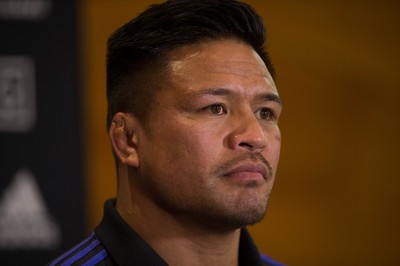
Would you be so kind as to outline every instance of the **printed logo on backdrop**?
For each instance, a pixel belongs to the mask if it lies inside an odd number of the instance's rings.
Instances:
[[[42,20],[46,18],[50,14],[51,8],[51,0],[0,0],[0,19],[11,20],[26,20],[33,21]]]
[[[38,186],[32,173],[25,169],[20,169],[13,178],[10,185],[4,189],[0,199],[0,249],[6,250],[23,249],[54,249],[58,248],[61,242],[61,232],[57,222],[50,214],[42,197]]]
[[[0,56],[0,131],[13,132],[27,132],[33,127],[36,121],[36,110],[35,87],[35,73],[34,62],[30,57],[18,56]]]

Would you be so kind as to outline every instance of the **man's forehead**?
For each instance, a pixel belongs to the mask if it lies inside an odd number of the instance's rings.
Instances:
[[[239,61],[227,60],[225,61],[221,61],[215,64],[210,64],[205,67],[205,71],[210,72],[224,74],[231,74],[241,76],[245,76],[252,75],[263,78],[269,78],[270,76],[265,66],[263,65],[256,64],[253,62],[243,61]]]
[[[171,70],[179,72],[185,67],[189,67],[196,68],[197,71],[202,71],[218,73],[222,73],[240,75],[253,75],[263,77],[270,79],[271,77],[263,61],[251,46],[235,40],[222,40],[218,41],[211,41],[177,48],[170,53],[169,64]]]

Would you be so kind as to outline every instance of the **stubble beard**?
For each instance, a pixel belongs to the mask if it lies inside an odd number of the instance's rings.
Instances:
[[[212,172],[212,176],[217,176],[214,186],[206,188],[205,197],[198,197],[185,200],[179,197],[167,197],[163,204],[166,209],[178,219],[185,223],[204,228],[209,231],[221,232],[225,232],[234,230],[258,223],[263,219],[266,213],[268,201],[272,185],[269,188],[266,182],[272,182],[273,175],[273,171],[267,160],[261,155],[243,155],[215,168]],[[240,186],[240,188],[232,187],[237,192],[225,191],[221,193],[219,183],[224,182],[223,175],[225,173],[236,164],[248,159],[262,161],[268,169],[268,174],[261,186],[259,182],[250,180],[240,184],[235,184],[232,186]]]
[[[219,231],[228,231],[233,230],[255,224],[261,221],[265,217],[268,202],[268,198],[269,194],[258,197],[254,197],[250,199],[237,199],[234,201],[230,201],[230,199],[225,199],[224,204],[219,204],[223,206],[214,206],[214,208],[209,208],[207,212],[203,214],[203,218],[205,216],[204,225],[208,225],[215,229]]]
[[[268,202],[272,187],[267,187],[267,182],[273,182],[273,170],[270,164],[261,153],[251,153],[249,154],[244,154],[226,162],[223,164],[215,168],[213,172],[214,175],[219,176],[223,179],[225,173],[229,172],[234,166],[243,161],[255,161],[262,162],[268,170],[263,184],[261,186],[259,182],[250,180],[243,184],[241,190],[245,190],[242,194],[238,193],[240,195],[234,195],[230,198],[218,198],[216,202],[225,203],[221,209],[215,208],[214,216],[219,223],[227,229],[236,229],[256,224],[262,220],[266,213]]]

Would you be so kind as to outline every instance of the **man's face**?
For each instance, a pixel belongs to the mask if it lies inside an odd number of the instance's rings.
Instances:
[[[281,137],[278,125],[278,119],[282,108],[275,85],[265,65],[253,49],[249,46],[234,40],[222,40],[182,47],[172,51],[168,68],[167,77],[160,90],[155,93],[154,100],[150,108],[147,122],[140,134],[138,143],[139,163],[138,172],[140,177],[137,185],[157,207],[183,221],[187,221],[218,230],[230,230],[258,222],[263,218],[270,193],[273,185],[279,158]]]

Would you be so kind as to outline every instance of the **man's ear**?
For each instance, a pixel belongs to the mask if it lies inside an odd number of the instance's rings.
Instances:
[[[138,132],[136,131],[138,124],[137,119],[131,115],[124,113],[120,112],[115,114],[112,120],[111,125],[109,131],[109,137],[111,141],[114,153],[118,157],[122,164],[133,167],[139,167],[139,159],[137,147],[137,138]]]

